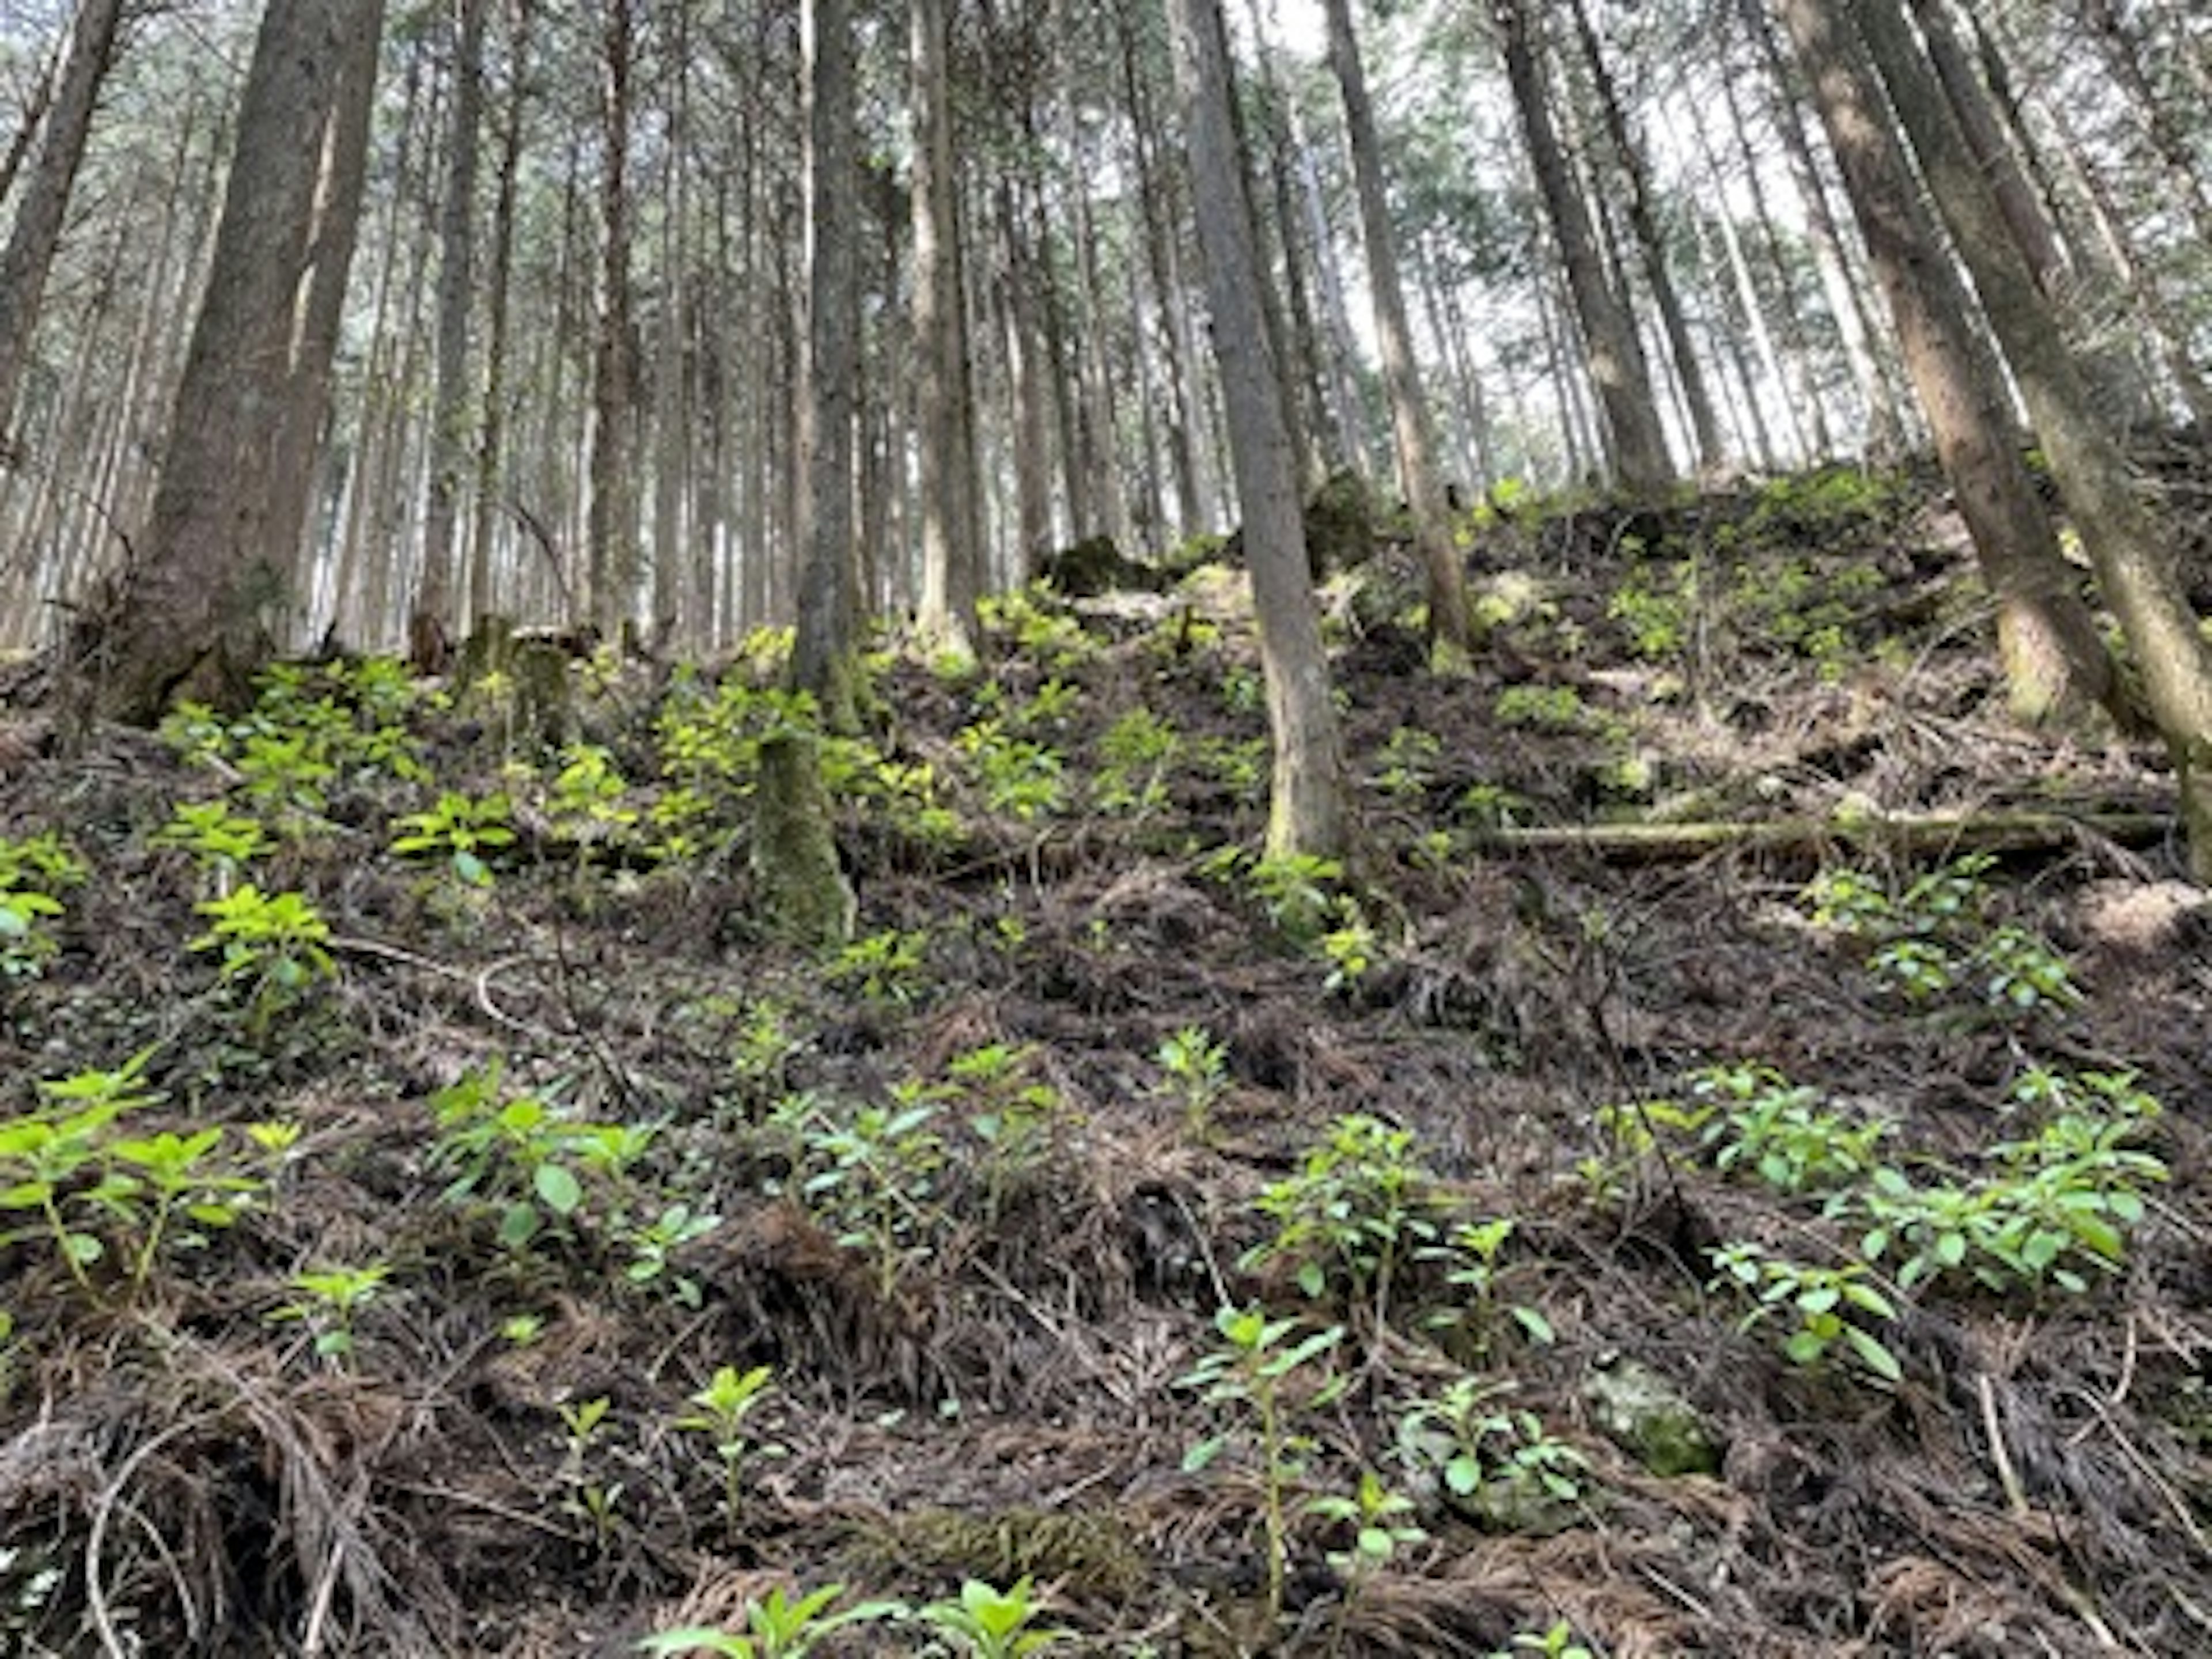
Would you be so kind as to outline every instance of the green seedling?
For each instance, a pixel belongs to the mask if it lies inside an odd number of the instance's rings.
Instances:
[[[1072,1638],[1072,1632],[1059,1629],[1030,1628],[1043,1610],[1035,1595],[1032,1579],[1026,1575],[1003,1593],[984,1581],[965,1580],[957,1598],[946,1598],[916,1609],[916,1616],[953,1638],[973,1659],[1018,1659]]]
[[[1902,1367],[1893,1352],[1863,1323],[1863,1320],[1894,1321],[1895,1305],[1873,1284],[1866,1264],[1854,1261],[1835,1267],[1822,1267],[1773,1258],[1755,1244],[1738,1242],[1714,1250],[1711,1258],[1721,1274],[1717,1283],[1731,1285],[1753,1302],[1740,1327],[1747,1330],[1771,1319],[1779,1319],[1790,1327],[1781,1346],[1792,1363],[1808,1369],[1821,1366],[1839,1349],[1881,1383],[1893,1386],[1902,1379]]]
[[[1290,1379],[1329,1354],[1344,1337],[1341,1327],[1330,1327],[1297,1338],[1298,1321],[1270,1321],[1257,1305],[1241,1310],[1224,1306],[1215,1314],[1214,1327],[1222,1341],[1176,1385],[1199,1389],[1206,1404],[1240,1403],[1250,1415],[1258,1442],[1263,1479],[1267,1558],[1267,1607],[1272,1617],[1281,1615],[1288,1545],[1287,1507],[1290,1488],[1301,1476],[1316,1442],[1291,1427],[1293,1409],[1318,1410],[1342,1395],[1347,1379],[1328,1368],[1302,1402],[1291,1397]],[[1185,1471],[1195,1473],[1212,1464],[1229,1442],[1226,1435],[1212,1437],[1192,1447],[1182,1460]]]
[[[1377,1335],[1387,1321],[1397,1271],[1408,1257],[1436,1243],[1441,1197],[1433,1177],[1416,1158],[1413,1133],[1362,1113],[1336,1118],[1326,1139],[1306,1151],[1299,1172],[1263,1189],[1255,1206],[1275,1224],[1275,1232],[1246,1254],[1244,1266],[1258,1267],[1279,1259],[1292,1263],[1295,1280],[1308,1296],[1318,1298],[1334,1289],[1351,1304],[1369,1310]]]
[[[1181,1103],[1188,1132],[1202,1139],[1211,1130],[1212,1112],[1227,1090],[1230,1078],[1228,1049],[1200,1026],[1188,1025],[1178,1029],[1164,1041],[1154,1057],[1163,1073],[1159,1087]]]
[[[558,1478],[567,1495],[562,1501],[563,1511],[588,1522],[602,1550],[612,1538],[623,1483],[601,1481],[592,1477],[589,1466],[598,1438],[606,1427],[611,1402],[605,1395],[586,1401],[559,1405],[558,1412],[565,1433],[563,1455]]]
[[[744,1461],[756,1449],[745,1431],[746,1420],[773,1388],[773,1369],[763,1364],[740,1373],[734,1366],[719,1366],[708,1385],[688,1398],[695,1412],[676,1420],[676,1428],[713,1435],[714,1449],[723,1466],[725,1519],[730,1538],[734,1540],[738,1534],[741,1512],[741,1476]]]
[[[35,978],[60,947],[48,924],[65,912],[57,892],[84,882],[87,866],[55,833],[48,832],[19,840],[0,836],[0,977]]]
[[[1488,1659],[1527,1659],[1527,1656],[1536,1656],[1536,1659],[1598,1659],[1593,1650],[1575,1638],[1571,1624],[1560,1619],[1542,1632],[1523,1632],[1514,1633],[1507,1649],[1495,1650]]]
[[[1516,1227],[1510,1218],[1495,1218],[1484,1222],[1462,1224],[1454,1229],[1444,1244],[1419,1253],[1447,1262],[1446,1283],[1467,1294],[1467,1305],[1445,1310],[1431,1318],[1431,1325],[1472,1328],[1477,1348],[1486,1352],[1498,1319],[1497,1287],[1502,1272],[1501,1257]],[[1504,1310],[1526,1340],[1541,1347],[1554,1341],[1553,1328],[1540,1309],[1516,1303]]]
[[[297,1002],[317,981],[336,978],[336,964],[325,945],[331,932],[320,912],[295,890],[265,895],[250,881],[228,893],[195,905],[196,911],[210,919],[210,930],[189,942],[192,951],[220,950],[222,953],[221,976],[224,983],[246,985],[246,1026],[256,1036],[264,1033],[273,1018]]]
[[[229,894],[244,866],[270,851],[272,842],[259,819],[232,813],[227,802],[220,799],[202,803],[179,803],[173,810],[172,819],[153,838],[155,845],[177,848],[191,854],[211,884],[215,897]]]
[[[343,1364],[355,1351],[355,1321],[359,1312],[380,1294],[392,1271],[388,1263],[374,1262],[358,1267],[303,1270],[292,1275],[289,1283],[301,1295],[266,1316],[271,1323],[301,1322],[313,1332],[313,1348],[317,1355]]]
[[[658,1633],[639,1643],[639,1650],[654,1656],[682,1656],[702,1652],[725,1659],[799,1659],[836,1631],[853,1625],[902,1616],[906,1609],[897,1602],[868,1601],[832,1613],[829,1609],[845,1592],[843,1584],[830,1584],[792,1599],[781,1588],[771,1589],[766,1598],[748,1601],[744,1608],[745,1630],[742,1634],[708,1626],[686,1627]]]
[[[1410,1498],[1389,1490],[1374,1470],[1365,1469],[1352,1495],[1328,1494],[1309,1500],[1305,1512],[1349,1534],[1349,1547],[1328,1553],[1328,1562],[1345,1583],[1345,1594],[1339,1606],[1330,1645],[1332,1654],[1342,1650],[1351,1619],[1368,1583],[1387,1568],[1401,1550],[1425,1542],[1429,1535],[1413,1519],[1416,1507]]]
[[[441,793],[435,805],[428,811],[396,817],[391,850],[400,856],[428,855],[446,858],[454,876],[466,886],[482,889],[491,886],[493,877],[483,854],[514,843],[511,801],[504,793],[476,799],[451,791]]]
[[[682,1249],[714,1232],[722,1218],[717,1214],[695,1212],[687,1204],[666,1205],[654,1220],[635,1227],[618,1221],[612,1230],[620,1242],[628,1245],[632,1256],[624,1271],[627,1282],[640,1286],[665,1282],[680,1305],[696,1310],[702,1304],[702,1291],[695,1280],[674,1269],[674,1257]]]
[[[1450,1497],[1493,1524],[1516,1524],[1548,1507],[1580,1504],[1584,1495],[1589,1464],[1577,1450],[1551,1435],[1534,1413],[1505,1409],[1498,1400],[1507,1386],[1463,1376],[1449,1384],[1439,1396],[1414,1401],[1401,1414],[1397,1428],[1398,1455],[1408,1466],[1433,1472]]]

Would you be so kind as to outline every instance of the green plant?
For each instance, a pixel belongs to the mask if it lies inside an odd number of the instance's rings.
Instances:
[[[1702,1137],[1723,1173],[1747,1168],[1774,1189],[1790,1194],[1834,1188],[1858,1180],[1876,1166],[1878,1148],[1889,1127],[1879,1119],[1853,1124],[1834,1111],[1820,1109],[1821,1094],[1809,1086],[1792,1085],[1773,1067],[1737,1063],[1709,1066],[1692,1075],[1692,1095],[1723,1109],[1705,1124]]]
[[[975,774],[989,811],[1008,814],[1023,822],[1057,813],[1065,804],[1065,761],[1057,750],[1036,741],[1011,735],[1003,722],[993,718],[970,724],[954,737],[955,747],[968,759]]]
[[[1328,1554],[1329,1563],[1348,1583],[1346,1610],[1367,1577],[1388,1565],[1401,1548],[1425,1541],[1429,1534],[1411,1518],[1417,1511],[1412,1500],[1389,1489],[1374,1469],[1365,1469],[1353,1494],[1323,1494],[1308,1501],[1306,1512],[1322,1520],[1351,1528],[1351,1547]]]
[[[550,793],[547,813],[556,835],[577,845],[580,859],[587,855],[595,842],[625,841],[639,821],[640,811],[629,802],[629,787],[605,747],[577,742],[562,751],[561,769],[556,774]]]
[[[1495,1218],[1480,1223],[1464,1223],[1454,1228],[1446,1243],[1419,1253],[1447,1263],[1446,1283],[1468,1293],[1468,1305],[1448,1310],[1431,1316],[1430,1324],[1473,1329],[1477,1347],[1486,1352],[1498,1322],[1497,1290],[1504,1249],[1516,1229],[1511,1218]],[[1555,1340],[1552,1324],[1540,1310],[1522,1303],[1506,1307],[1506,1315],[1528,1341],[1547,1346]]]
[[[1883,1383],[1894,1385],[1902,1379],[1902,1367],[1894,1354],[1862,1321],[1893,1321],[1897,1316],[1894,1305],[1870,1280],[1869,1270],[1863,1262],[1850,1261],[1838,1267],[1819,1267],[1772,1257],[1756,1244],[1738,1241],[1711,1252],[1720,1279],[1752,1301],[1739,1328],[1747,1330],[1776,1317],[1790,1325],[1781,1346],[1792,1363],[1808,1369],[1826,1364],[1839,1346],[1861,1367]]]
[[[1367,1115],[1352,1113],[1334,1120],[1326,1139],[1306,1150],[1298,1172],[1266,1188],[1255,1203],[1276,1224],[1273,1233],[1247,1253],[1244,1264],[1254,1267],[1280,1258],[1292,1263],[1295,1281],[1308,1296],[1320,1297],[1334,1285],[1353,1304],[1368,1308],[1378,1335],[1387,1319],[1395,1273],[1409,1255],[1436,1242],[1441,1200],[1434,1178],[1415,1157],[1413,1133]]]
[[[244,866],[270,852],[271,842],[262,823],[258,818],[232,813],[226,800],[218,799],[201,803],[178,803],[170,821],[152,838],[155,845],[178,848],[190,854],[211,881],[215,895],[228,894]]]
[[[1280,1617],[1288,1547],[1287,1500],[1290,1488],[1303,1474],[1306,1455],[1314,1449],[1314,1441],[1294,1430],[1290,1419],[1294,1404],[1285,1389],[1291,1376],[1325,1358],[1344,1336],[1341,1328],[1331,1327],[1292,1340],[1299,1327],[1294,1319],[1270,1321],[1257,1305],[1241,1310],[1224,1306],[1217,1311],[1213,1325],[1222,1341],[1176,1385],[1200,1389],[1207,1404],[1238,1402],[1249,1413],[1258,1437],[1262,1474],[1267,1556],[1267,1606],[1271,1616]],[[1212,1437],[1192,1447],[1182,1462],[1186,1472],[1196,1473],[1212,1462],[1228,1443],[1226,1435]],[[1343,1376],[1328,1371],[1301,1404],[1305,1410],[1318,1409],[1339,1397],[1346,1383]]]
[[[1402,726],[1395,728],[1385,744],[1381,758],[1382,769],[1374,778],[1375,786],[1383,793],[1399,798],[1418,798],[1425,794],[1434,778],[1436,767],[1442,755],[1442,742],[1436,735],[1416,727]]]
[[[592,1474],[593,1449],[607,1425],[611,1401],[604,1395],[584,1401],[560,1403],[557,1408],[564,1432],[563,1454],[557,1478],[564,1493],[562,1510],[590,1523],[597,1543],[603,1550],[612,1538],[623,1483],[602,1481]]]
[[[313,1330],[313,1346],[315,1354],[343,1364],[355,1349],[354,1320],[360,1310],[381,1293],[391,1271],[389,1264],[379,1261],[356,1267],[309,1269],[293,1273],[289,1282],[301,1296],[271,1311],[266,1317],[272,1322],[302,1322]]]
[[[1592,715],[1575,686],[1564,684],[1551,686],[1524,684],[1507,687],[1496,695],[1492,711],[1502,725],[1569,734],[1588,729]]]
[[[257,1036],[265,1032],[272,1018],[298,1003],[317,981],[335,978],[337,966],[325,946],[331,930],[318,909],[296,890],[265,894],[248,881],[228,892],[196,904],[196,911],[210,919],[210,929],[190,942],[192,951],[222,950],[222,981],[246,986],[246,1028]]]
[[[1071,1638],[1066,1630],[1030,1628],[1043,1610],[1035,1596],[1032,1578],[1025,1575],[1003,1593],[984,1581],[966,1579],[957,1598],[947,1597],[915,1609],[916,1616],[954,1638],[974,1659],[1018,1659]]]
[[[719,1366],[708,1385],[688,1398],[694,1413],[677,1419],[676,1428],[713,1435],[714,1449],[723,1467],[723,1500],[727,1534],[733,1541],[739,1534],[741,1510],[741,1479],[744,1462],[755,1448],[746,1431],[746,1420],[773,1389],[773,1368],[763,1364],[740,1372],[733,1366]]]
[[[1460,795],[1454,809],[1457,816],[1471,827],[1487,830],[1508,829],[1526,820],[1534,808],[1527,798],[1503,786],[1491,783],[1478,783],[1468,786]]]
[[[1092,798],[1101,811],[1115,814],[1144,815],[1164,808],[1170,800],[1166,780],[1180,755],[1183,743],[1173,722],[1140,706],[1124,712],[1098,740],[1099,766],[1091,785]]]
[[[82,883],[88,874],[83,862],[55,833],[47,832],[16,840],[0,836],[0,977],[34,978],[60,947],[47,923],[65,913],[58,891]]]
[[[1201,1138],[1210,1130],[1212,1111],[1229,1086],[1228,1049],[1201,1027],[1188,1025],[1178,1029],[1163,1042],[1154,1057],[1163,1073],[1159,1086],[1177,1099],[1182,1106],[1188,1131]]]
[[[744,1610],[745,1631],[741,1634],[707,1626],[685,1627],[657,1633],[639,1643],[639,1650],[654,1656],[684,1655],[702,1651],[726,1659],[799,1659],[829,1635],[847,1626],[904,1616],[903,1606],[891,1601],[869,1601],[833,1613],[828,1610],[846,1591],[842,1584],[830,1584],[793,1599],[781,1588],[771,1589],[764,1599],[748,1600]]]
[[[801,1200],[831,1228],[840,1246],[865,1255],[873,1266],[878,1291],[888,1300],[908,1272],[931,1255],[943,1218],[934,1205],[935,1182],[945,1161],[945,1145],[933,1126],[940,1108],[919,1093],[886,1106],[864,1105],[842,1119],[832,1115],[811,1094],[792,1097],[778,1108],[774,1121],[793,1139]]]
[[[394,818],[391,850],[400,856],[430,855],[446,858],[453,874],[466,886],[489,888],[494,878],[483,854],[514,843],[510,797],[501,793],[473,799],[455,791],[442,792],[432,809]]]
[[[1398,1454],[1409,1466],[1432,1472],[1454,1499],[1494,1523],[1511,1524],[1547,1506],[1578,1504],[1585,1496],[1588,1462],[1573,1447],[1551,1435],[1534,1413],[1504,1409],[1497,1401],[1506,1386],[1462,1376],[1447,1385],[1440,1395],[1411,1401],[1400,1415],[1396,1432]]]
[[[1608,600],[1607,616],[1622,624],[1633,652],[1648,661],[1664,662],[1680,656],[1688,641],[1698,597],[1697,564],[1685,559],[1672,566],[1671,580],[1652,581],[1656,573],[1639,563]]]
[[[526,1249],[548,1228],[566,1229],[582,1223],[587,1196],[586,1176],[614,1190],[606,1206],[618,1232],[620,1202],[628,1172],[650,1146],[654,1132],[648,1127],[585,1121],[564,1116],[544,1102],[530,1096],[507,1097],[501,1089],[501,1067],[497,1061],[473,1070],[432,1096],[429,1104],[440,1133],[429,1152],[432,1166],[457,1171],[442,1196],[451,1205],[486,1199],[501,1207],[496,1237],[507,1249]],[[685,1211],[653,1246],[660,1253],[645,1278],[656,1277],[688,1224],[696,1220]]]
[[[1806,886],[1800,898],[1816,924],[1873,943],[1866,967],[1876,982],[1916,1002],[1932,1000],[1978,980],[1984,1002],[2002,1015],[2025,1016],[2072,1007],[2082,1000],[2065,957],[2040,936],[2017,925],[1987,926],[1989,897],[1983,878],[1994,860],[1976,854],[1921,875],[1893,897],[1873,878],[1855,870],[1826,871]]]
[[[695,1310],[703,1302],[700,1287],[690,1275],[673,1270],[676,1253],[714,1231],[721,1223],[720,1215],[695,1212],[688,1204],[676,1203],[665,1206],[652,1220],[635,1224],[618,1213],[609,1227],[617,1242],[628,1249],[631,1257],[624,1270],[624,1279],[632,1285],[643,1286],[665,1282],[678,1304]]]
[[[824,976],[835,986],[856,988],[868,1000],[903,1003],[911,1000],[921,989],[928,938],[926,933],[889,929],[861,937],[840,948],[823,967]]]
[[[266,1188],[266,1180],[219,1156],[223,1130],[212,1125],[185,1135],[168,1131],[142,1137],[120,1133],[120,1120],[161,1098],[144,1085],[144,1068],[154,1050],[149,1048],[112,1070],[89,1070],[37,1085],[46,1104],[38,1111],[0,1124],[0,1213],[34,1214],[37,1222],[0,1234],[0,1245],[41,1237],[50,1242],[81,1291],[98,1300],[88,1269],[110,1255],[109,1241],[118,1243],[127,1285],[135,1291],[145,1285],[162,1249],[204,1248],[210,1231],[228,1227]]]
[[[1045,1160],[1061,1106],[1060,1093],[1050,1084],[1030,1079],[1036,1053],[1030,1048],[994,1042],[964,1052],[948,1062],[947,1090],[963,1097],[971,1109],[967,1125],[988,1151],[983,1164],[990,1216],[998,1216],[1015,1187],[1029,1179]]]
[[[1598,1659],[1593,1650],[1575,1638],[1571,1623],[1559,1619],[1541,1632],[1521,1632],[1511,1636],[1508,1648],[1493,1651],[1489,1659],[1520,1659],[1521,1656],[1534,1654],[1540,1659]]]

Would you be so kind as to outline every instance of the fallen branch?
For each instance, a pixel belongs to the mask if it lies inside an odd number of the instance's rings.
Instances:
[[[2091,836],[2124,846],[2153,845],[2173,832],[2172,819],[2149,813],[2069,814],[2040,811],[1957,815],[1892,815],[1871,817],[1615,823],[1497,829],[1475,832],[1471,842],[1478,850],[1589,852],[1607,860],[1660,861],[1695,858],[1724,848],[1795,854],[1817,858],[1835,847],[1875,847],[1914,854],[1996,853],[2039,851],[2071,847]]]

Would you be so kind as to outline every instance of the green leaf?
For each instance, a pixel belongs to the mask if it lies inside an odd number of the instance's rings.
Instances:
[[[581,1186],[574,1175],[562,1165],[546,1162],[538,1165],[533,1174],[533,1187],[540,1200],[556,1214],[565,1217],[573,1214],[581,1203],[583,1195]]]
[[[1885,1382],[1895,1384],[1902,1380],[1902,1367],[1891,1351],[1870,1334],[1856,1327],[1846,1326],[1844,1335],[1867,1369]]]

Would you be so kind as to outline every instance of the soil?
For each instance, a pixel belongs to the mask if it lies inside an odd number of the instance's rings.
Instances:
[[[24,1128],[82,1104],[36,1086],[139,1063],[143,1103],[94,1137],[222,1130],[203,1162],[244,1181],[227,1227],[179,1215],[149,1245],[149,1190],[94,1194],[95,1158],[53,1188],[70,1229],[100,1242],[76,1279],[28,1186],[11,1189],[0,1275],[0,1650],[27,1655],[615,1655],[678,1626],[738,1631],[775,1589],[921,1605],[1027,1577],[1069,1654],[1568,1652],[1614,1656],[2185,1655],[2212,1651],[2212,910],[2179,877],[2160,755],[2095,732],[2026,732],[2006,723],[1982,600],[1952,520],[1925,486],[1841,474],[1642,511],[1491,503],[1470,540],[1488,634],[1471,678],[1431,678],[1407,614],[1419,576],[1397,547],[1328,586],[1358,831],[1343,869],[1255,870],[1265,811],[1257,660],[1235,577],[1211,566],[1165,592],[1018,605],[997,620],[979,673],[877,658],[869,751],[845,751],[838,830],[861,944],[829,958],[772,946],[750,907],[746,742],[773,718],[762,650],[710,678],[588,659],[571,669],[576,725],[614,777],[603,792],[512,732],[497,680],[442,702],[347,663],[296,670],[268,729],[343,728],[336,774],[288,805],[243,738],[102,732],[67,754],[33,707],[6,725],[0,836],[59,831],[86,866],[0,991],[0,1163],[27,1182]],[[1887,1126],[1866,1160],[1916,1193],[2016,1190],[2037,1138],[2070,1111],[2104,1136],[2070,1170],[2116,1239],[2008,1267],[1978,1253],[1915,1279],[1902,1238],[1868,1261],[1869,1169],[1828,1185],[1820,1160],[1856,1124]],[[208,947],[215,867],[155,837],[178,803],[222,799],[272,838],[229,879],[306,895],[330,931],[290,984]],[[1333,1344],[1284,1372],[1276,1480],[1249,1406],[1188,1380],[1224,1343],[1216,1310],[1252,1306]],[[1758,1321],[1714,1255],[1741,1243],[1873,1292],[1821,1352],[1791,1356],[1789,1297]],[[508,842],[403,854],[392,841],[444,793],[511,795]],[[723,1368],[768,1367],[735,1489],[691,1399]],[[1515,844],[1516,828],[1761,823],[1774,834],[1697,845]],[[1790,1090],[1808,1113],[1802,1186],[1725,1127]],[[1815,915],[1808,883],[1850,869],[1904,921],[1855,933]],[[964,1651],[911,1618],[848,1626],[816,1653]],[[1940,951],[1954,982],[1913,995],[1869,959],[1902,938]],[[1369,1537],[1308,1503],[1358,1492],[1402,1498]],[[347,1319],[296,1275],[377,1268]],[[1607,1404],[1624,1378],[1672,1403],[1662,1432]],[[1981,846],[1948,916],[1923,884]],[[1312,1253],[1281,1229],[1330,1180]],[[2000,934],[2047,975],[2013,1000]],[[1486,1266],[1457,1227],[1510,1220]],[[1269,1487],[1288,1534],[1271,1608]],[[1466,1407],[1456,1447],[1419,1406]],[[1172,727],[1172,750],[1144,745],[1137,709]]]

